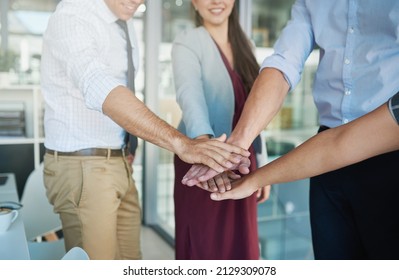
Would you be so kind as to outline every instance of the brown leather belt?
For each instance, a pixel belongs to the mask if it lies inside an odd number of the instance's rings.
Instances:
[[[115,149],[95,148],[87,148],[89,149],[84,149],[72,152],[61,152],[48,149],[46,149],[46,153],[53,155],[57,154],[59,156],[90,156],[111,157],[120,157],[126,155],[125,150],[119,149]]]

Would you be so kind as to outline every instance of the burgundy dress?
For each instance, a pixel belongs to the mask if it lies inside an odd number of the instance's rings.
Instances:
[[[257,222],[257,203],[256,194],[244,199],[239,200],[211,201],[210,193],[195,186],[189,187],[182,184],[181,180],[191,166],[175,156],[174,162],[175,166],[175,185],[174,192],[175,214],[175,248],[176,260],[255,260],[259,259],[258,227]],[[234,71],[221,51],[220,52],[232,81],[235,98],[235,109],[233,121],[233,128],[239,120],[247,95],[243,83],[238,73]],[[256,168],[255,154],[251,145],[251,172]]]

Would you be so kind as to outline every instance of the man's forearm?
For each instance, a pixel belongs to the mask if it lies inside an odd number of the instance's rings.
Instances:
[[[134,97],[130,91],[126,88],[121,86],[114,89],[108,96],[103,105],[103,112],[118,124],[130,133],[139,137],[145,140],[168,150],[175,153],[178,153],[178,148],[182,146],[184,141],[186,141],[186,137],[152,112],[141,101]]]
[[[241,116],[228,141],[244,148],[248,148],[256,137],[269,123],[278,112],[282,105],[289,89],[289,85],[285,79],[283,74],[278,70],[273,68],[265,68],[260,73],[254,84],[247,100]]]
[[[356,120],[341,126],[327,130],[312,137],[296,148],[285,155],[275,160],[263,168],[258,169],[259,173],[251,179],[260,187],[266,182],[271,184],[287,182],[311,177],[355,163],[380,154],[396,150],[399,148],[399,127],[394,121],[390,115],[386,105],[384,104],[372,112]]]
[[[272,184],[288,182],[311,177],[349,165],[377,155],[399,149],[399,127],[390,114],[385,103],[374,111],[347,124],[324,131],[314,136],[293,150],[246,176],[240,180],[233,183],[233,190],[223,193],[212,193],[211,198],[215,200],[232,199],[239,199],[247,197],[265,184]]]
[[[118,86],[110,92],[103,104],[103,113],[110,117],[114,121],[130,133],[156,145],[166,149],[176,154],[184,161],[188,163],[198,163],[203,164],[219,172],[222,172],[240,161],[239,156],[249,157],[249,152],[237,146],[225,143],[226,139],[225,135],[212,139],[197,139],[193,140],[184,135],[157,116],[152,112],[126,88],[122,86]]]

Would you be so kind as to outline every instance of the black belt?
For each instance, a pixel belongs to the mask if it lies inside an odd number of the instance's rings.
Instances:
[[[326,130],[331,129],[329,127],[322,125],[319,127],[318,133],[319,133]]]
[[[120,157],[126,155],[125,150],[119,149],[114,149],[94,148],[87,148],[89,149],[84,149],[72,152],[61,152],[48,149],[46,149],[46,153],[53,155],[57,154],[59,156],[88,156],[115,157]]]

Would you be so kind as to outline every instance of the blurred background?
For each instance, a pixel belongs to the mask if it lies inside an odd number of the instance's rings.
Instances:
[[[54,11],[59,0],[0,0],[0,173],[11,172],[16,175],[19,195],[21,195],[28,175],[41,163],[44,154],[43,109],[43,102],[40,91],[40,70],[42,39],[50,15]],[[182,115],[176,103],[170,59],[172,41],[177,34],[185,29],[194,27],[190,0],[147,0],[139,9],[134,18],[137,32],[141,46],[141,66],[136,82],[137,94],[152,110],[172,125],[176,127]],[[310,231],[308,207],[308,179],[285,184],[273,185],[271,199],[259,206],[258,216],[261,254],[263,259],[313,259]],[[173,183],[174,179],[173,162],[173,154],[150,144],[140,141],[138,154],[134,164],[134,176],[139,189],[143,211],[143,224],[152,227],[165,241],[173,246],[174,236]],[[289,95],[281,111],[262,134],[269,161],[273,160],[292,149],[314,134],[317,129],[317,113],[311,94],[313,79],[318,59],[318,53],[316,49],[308,59],[301,82]],[[257,58],[260,64],[265,57],[273,52],[272,46],[290,17],[290,10],[294,0],[235,0],[239,6],[240,19],[244,29],[255,45]]]

